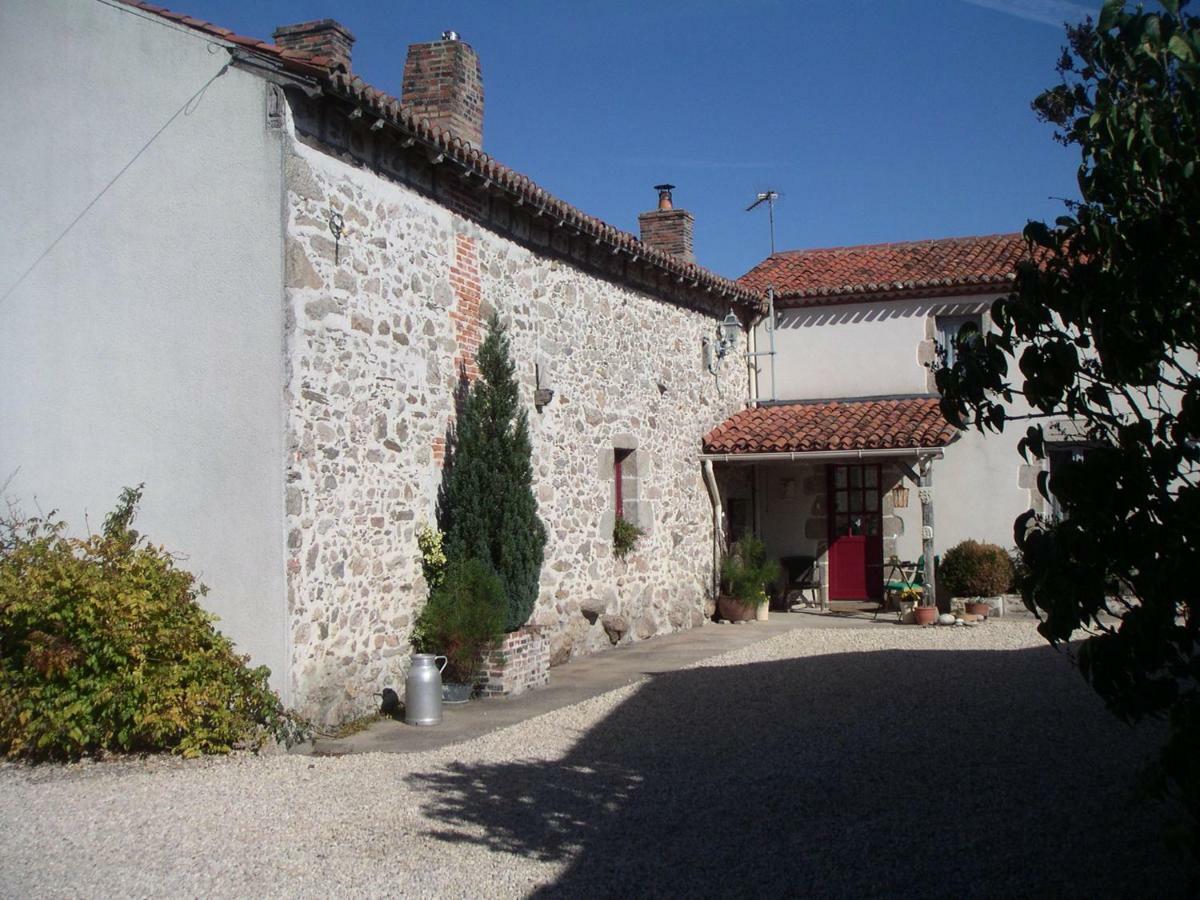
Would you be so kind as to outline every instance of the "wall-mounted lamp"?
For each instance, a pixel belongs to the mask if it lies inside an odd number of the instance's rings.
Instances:
[[[718,359],[723,358],[734,346],[741,329],[741,324],[738,318],[731,310],[723,320],[719,330],[720,335],[716,344],[716,355]]]
[[[535,363],[535,380],[534,403],[537,410],[541,412],[553,399],[555,392],[550,383],[550,367],[547,359],[539,354],[539,361]]]
[[[707,368],[711,373],[716,374],[716,365],[718,361],[726,356],[734,346],[741,328],[741,324],[736,315],[731,310],[721,323],[715,341],[704,337],[703,342],[704,361]]]

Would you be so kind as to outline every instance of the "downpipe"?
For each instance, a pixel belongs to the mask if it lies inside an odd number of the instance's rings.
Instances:
[[[723,519],[723,512],[722,505],[711,459],[702,459],[702,471],[706,486],[708,489],[713,510],[713,556],[712,579],[710,586],[714,599],[719,592],[720,567],[724,540],[722,523]]]

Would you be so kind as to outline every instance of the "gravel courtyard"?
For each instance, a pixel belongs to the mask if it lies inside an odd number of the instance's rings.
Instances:
[[[1064,657],[1045,646],[1028,621],[1014,619],[972,628],[921,629],[883,626],[797,630],[681,671],[664,674],[468,742],[424,754],[130,761],[60,767],[0,766],[0,896],[224,896],[844,896],[1183,896],[1187,889],[1183,862],[1160,851],[1156,840],[1167,810],[1135,796],[1139,767],[1160,738],[1154,729],[1131,730],[1110,718]]]

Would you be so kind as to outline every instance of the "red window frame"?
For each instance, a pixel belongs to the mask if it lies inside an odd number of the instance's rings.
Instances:
[[[615,513],[618,518],[624,519],[623,472],[623,464],[632,454],[632,450],[615,449],[613,469],[614,483]]]

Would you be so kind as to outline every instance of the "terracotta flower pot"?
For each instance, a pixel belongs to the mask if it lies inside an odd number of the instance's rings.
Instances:
[[[930,625],[937,621],[938,613],[938,609],[934,606],[918,606],[913,609],[914,623],[921,626]]]
[[[969,614],[977,615],[986,618],[989,614],[991,610],[991,605],[986,602],[979,601],[977,602],[969,602],[965,603],[965,611]]]
[[[756,619],[756,606],[744,604],[739,600],[731,596],[721,595],[717,601],[718,612],[721,618],[730,621],[748,621]]]

